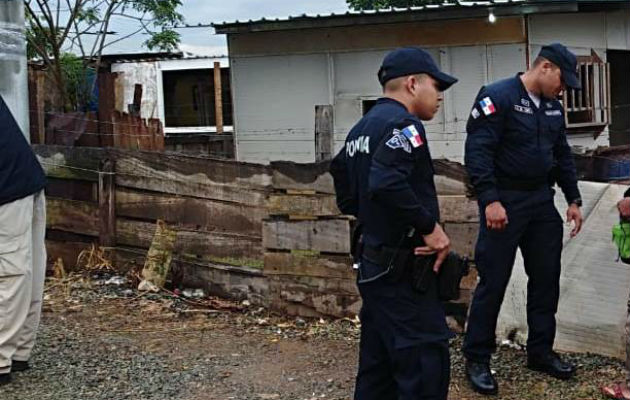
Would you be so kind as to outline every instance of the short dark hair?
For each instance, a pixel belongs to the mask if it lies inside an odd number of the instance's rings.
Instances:
[[[546,61],[549,61],[545,58],[540,56],[537,56],[533,63],[533,67],[536,67]]]
[[[554,67],[559,68],[559,66],[557,65],[552,61],[546,58],[541,56],[537,56],[532,65],[534,68],[545,62],[550,62]]]

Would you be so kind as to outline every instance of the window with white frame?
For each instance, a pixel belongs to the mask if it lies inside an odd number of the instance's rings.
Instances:
[[[594,52],[592,57],[578,57],[578,77],[581,82],[582,90],[568,89],[564,91],[563,98],[566,125],[568,129],[602,129],[606,126],[611,123],[610,76],[610,65],[602,61]]]

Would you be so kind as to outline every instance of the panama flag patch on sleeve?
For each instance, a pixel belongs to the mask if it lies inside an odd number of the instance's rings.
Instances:
[[[496,109],[493,103],[489,97],[484,97],[480,102],[480,104],[485,115],[488,116],[496,112]]]
[[[420,135],[417,129],[414,125],[409,125],[402,130],[402,132],[409,140],[414,149],[422,145],[423,143],[422,137]]]

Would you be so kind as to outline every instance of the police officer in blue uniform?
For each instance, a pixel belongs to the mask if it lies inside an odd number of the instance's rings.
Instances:
[[[451,243],[439,224],[439,212],[436,191],[433,179],[434,172],[427,139],[421,120],[430,120],[438,110],[443,91],[455,83],[456,79],[440,71],[429,54],[420,48],[401,48],[391,52],[384,59],[378,75],[384,94],[373,107],[350,131],[344,146],[331,164],[339,207],[343,213],[356,216],[362,230],[358,268],[358,286],[363,302],[360,318],[362,322],[359,365],[354,398],[358,400],[423,399],[446,400],[450,376],[448,341],[451,335],[445,322],[445,314],[434,287],[423,293],[413,290],[409,277],[411,264],[415,255],[437,254],[434,270],[438,271]]]
[[[483,87],[476,98],[467,126],[465,157],[466,167],[476,192],[480,208],[480,227],[475,256],[480,279],[472,302],[464,345],[467,377],[475,390],[483,394],[496,394],[499,386],[490,371],[489,360],[496,348],[495,333],[497,319],[513,266],[517,249],[521,249],[528,278],[527,317],[529,332],[527,344],[528,367],[561,379],[568,379],[574,375],[576,369],[552,351],[556,327],[555,316],[558,304],[563,230],[563,221],[555,207],[553,186],[556,182],[562,190],[568,204],[567,221],[575,223],[571,235],[579,233],[582,222],[580,193],[578,189],[575,166],[567,141],[563,108],[557,98],[566,87],[580,89],[580,83],[576,75],[576,57],[561,44],[555,43],[543,47],[533,65],[527,72]]]

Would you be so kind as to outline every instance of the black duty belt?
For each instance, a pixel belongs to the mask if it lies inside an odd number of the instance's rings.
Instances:
[[[497,178],[497,187],[504,190],[525,191],[534,191],[550,186],[548,179],[535,179],[525,180],[506,178]]]
[[[365,244],[362,250],[363,250],[362,256],[368,261],[377,265],[387,268],[392,260],[399,254],[406,252],[406,251],[411,252],[412,249],[408,248],[402,248],[398,249],[393,247],[381,246],[377,247]]]

